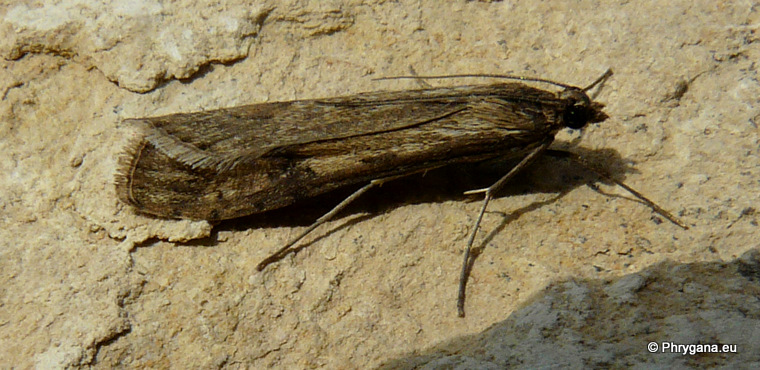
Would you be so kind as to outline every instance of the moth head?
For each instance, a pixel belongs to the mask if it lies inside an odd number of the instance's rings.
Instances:
[[[604,105],[591,100],[584,90],[576,88],[570,88],[559,93],[559,99],[569,102],[563,113],[563,122],[566,127],[573,129],[580,129],[584,127],[589,123],[595,123],[603,121],[608,117],[602,110]]]

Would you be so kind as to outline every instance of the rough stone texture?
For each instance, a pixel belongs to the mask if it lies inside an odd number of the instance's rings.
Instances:
[[[0,20],[0,151],[0,342],[2,367],[126,366],[157,367],[398,367],[607,366],[727,366],[760,364],[758,321],[758,201],[760,190],[760,84],[758,76],[760,10],[748,2],[680,1],[632,1],[601,6],[592,1],[488,2],[231,1],[213,5],[191,2],[120,2],[56,1],[2,5]],[[661,219],[614,186],[586,187],[593,178],[571,164],[548,158],[539,162],[492,203],[484,221],[480,252],[468,281],[467,318],[456,318],[454,304],[462,248],[481,203],[459,195],[467,176],[478,186],[495,176],[476,172],[439,172],[386,185],[307,239],[308,247],[260,273],[254,266],[340,198],[328,197],[308,205],[212,226],[204,222],[164,221],[138,216],[117,202],[112,182],[116,157],[126,136],[121,119],[263,102],[417,87],[414,81],[372,81],[374,77],[409,74],[410,65],[420,74],[505,73],[543,77],[578,85],[587,84],[611,66],[616,73],[598,93],[611,119],[578,133],[561,133],[556,144],[587,156],[679,216],[692,227],[685,231]],[[649,341],[683,344],[737,344],[737,353],[685,355],[648,353]]]
[[[93,67],[120,86],[133,91],[146,92],[156,87],[160,82],[172,79],[184,79],[192,77],[203,67],[214,62],[231,62],[247,57],[249,47],[263,20],[272,8],[251,7],[246,4],[197,3],[193,1],[178,1],[166,3],[154,1],[121,1],[105,2],[86,0],[82,1],[59,1],[36,4],[20,4],[7,6],[3,21],[4,38],[0,42],[0,54],[7,59],[16,60],[30,53],[56,55],[87,67]]]
[[[760,364],[756,351],[760,333],[760,252],[753,250],[733,262],[698,262],[686,264],[663,262],[638,272],[608,281],[588,279],[579,280],[571,279],[554,283],[504,320],[474,336],[454,338],[416,355],[387,362],[382,368],[462,369],[481,368],[619,368],[640,367],[679,368],[739,364],[746,368],[757,368]],[[725,344],[727,353],[699,354],[697,347],[673,349],[673,344],[718,344],[721,352]],[[658,346],[648,350],[652,342]]]

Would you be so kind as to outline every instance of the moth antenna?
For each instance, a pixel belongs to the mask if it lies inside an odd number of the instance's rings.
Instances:
[[[467,78],[494,78],[515,80],[529,82],[537,82],[549,84],[568,89],[578,89],[577,87],[570,85],[546,79],[540,78],[528,77],[512,75],[492,74],[456,74],[452,75],[443,75],[421,76],[396,76],[375,78],[372,80],[416,79],[420,80],[433,79]],[[587,91],[600,83],[610,77],[613,73],[611,69],[608,69],[605,73],[586,88],[580,89],[583,91]]]
[[[601,76],[596,80],[590,84],[590,85],[582,89],[582,91],[586,92],[603,82],[613,75],[613,72],[610,67],[602,76]]]

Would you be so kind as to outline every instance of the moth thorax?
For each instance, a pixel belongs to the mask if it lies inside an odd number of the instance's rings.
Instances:
[[[566,127],[574,129],[579,129],[585,127],[593,115],[591,104],[591,100],[583,90],[570,88],[559,93],[559,98],[568,102],[568,104],[563,113],[563,122]]]

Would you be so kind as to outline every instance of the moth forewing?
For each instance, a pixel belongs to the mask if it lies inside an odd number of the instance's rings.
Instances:
[[[195,113],[184,113],[126,121],[136,127],[138,135],[127,148],[117,171],[117,188],[120,199],[144,213],[167,218],[222,220],[275,209],[345,186],[456,163],[473,162],[510,154],[526,154],[540,141],[553,135],[564,126],[564,112],[571,103],[554,93],[516,83],[502,83],[490,85],[361,94],[351,97],[257,104]]]

